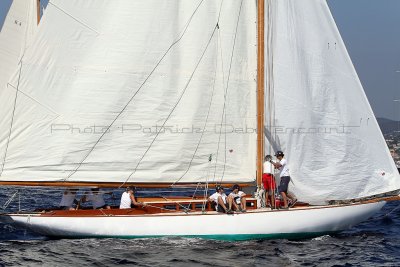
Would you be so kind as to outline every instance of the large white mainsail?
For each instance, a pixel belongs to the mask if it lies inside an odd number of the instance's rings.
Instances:
[[[256,9],[254,1],[65,1],[55,0],[49,2],[46,12],[34,41],[23,57],[21,68],[14,76],[13,82],[23,94],[19,93],[14,109],[1,110],[1,116],[12,116],[13,124],[8,142],[9,123],[1,122],[1,144],[8,147],[0,180],[6,181],[74,181],[103,182],[164,182],[231,181],[251,182],[255,180],[255,150],[256,26]]]
[[[289,160],[291,175],[293,182],[290,186],[300,199],[314,203],[323,202],[330,199],[344,199],[357,198],[392,191],[400,188],[399,176],[357,75],[325,0],[301,1],[289,0],[287,1],[269,1],[266,10],[266,20],[271,23],[267,29],[266,64],[267,68],[266,83],[266,94],[273,96],[266,104],[267,153],[277,149],[283,150]],[[269,115],[268,110],[272,111]]]

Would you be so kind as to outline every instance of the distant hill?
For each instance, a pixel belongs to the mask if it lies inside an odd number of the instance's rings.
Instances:
[[[399,131],[400,129],[400,121],[396,121],[384,118],[377,118],[377,120],[383,134],[389,134],[395,131]]]

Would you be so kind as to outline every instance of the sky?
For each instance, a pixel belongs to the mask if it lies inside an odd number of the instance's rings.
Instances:
[[[392,101],[395,99],[400,99],[400,0],[327,0],[332,13],[360,79],[376,117],[382,117],[390,119],[400,120],[400,102]]]
[[[400,121],[400,101],[392,101],[400,98],[400,0],[327,0],[334,18],[362,83],[365,91],[376,117],[382,117]],[[2,25],[4,18],[12,0],[0,0],[0,25]],[[308,0],[298,0],[301,1],[310,1]]]

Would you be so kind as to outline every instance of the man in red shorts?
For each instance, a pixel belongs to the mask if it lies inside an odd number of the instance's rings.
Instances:
[[[275,207],[275,190],[276,186],[274,177],[273,172],[273,167],[268,156],[266,156],[263,165],[263,172],[262,181],[265,191],[265,199],[267,207],[269,201],[270,205],[270,206],[273,210]]]

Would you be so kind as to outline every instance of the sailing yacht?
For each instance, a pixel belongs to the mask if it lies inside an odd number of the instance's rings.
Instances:
[[[14,223],[44,235],[62,237],[116,237],[125,238],[171,236],[199,237],[238,240],[258,238],[294,238],[320,235],[346,229],[369,218],[383,207],[387,201],[398,199],[400,178],[346,49],[325,0],[191,1],[159,0],[139,1],[51,0],[29,47],[25,50],[8,82],[16,88],[13,95],[1,98],[0,147],[0,184],[14,186],[91,187],[122,188],[130,185],[142,188],[178,188],[185,185],[203,189],[205,196],[154,198],[140,199],[148,205],[143,208],[98,210],[42,210],[31,212],[9,212],[0,215],[1,221]],[[274,210],[260,205],[256,198],[248,198],[246,213],[225,214],[214,211],[206,199],[215,184],[227,186],[237,183],[249,192],[261,187],[263,156],[283,150],[289,162],[292,181],[290,188],[303,203],[286,210]]]

